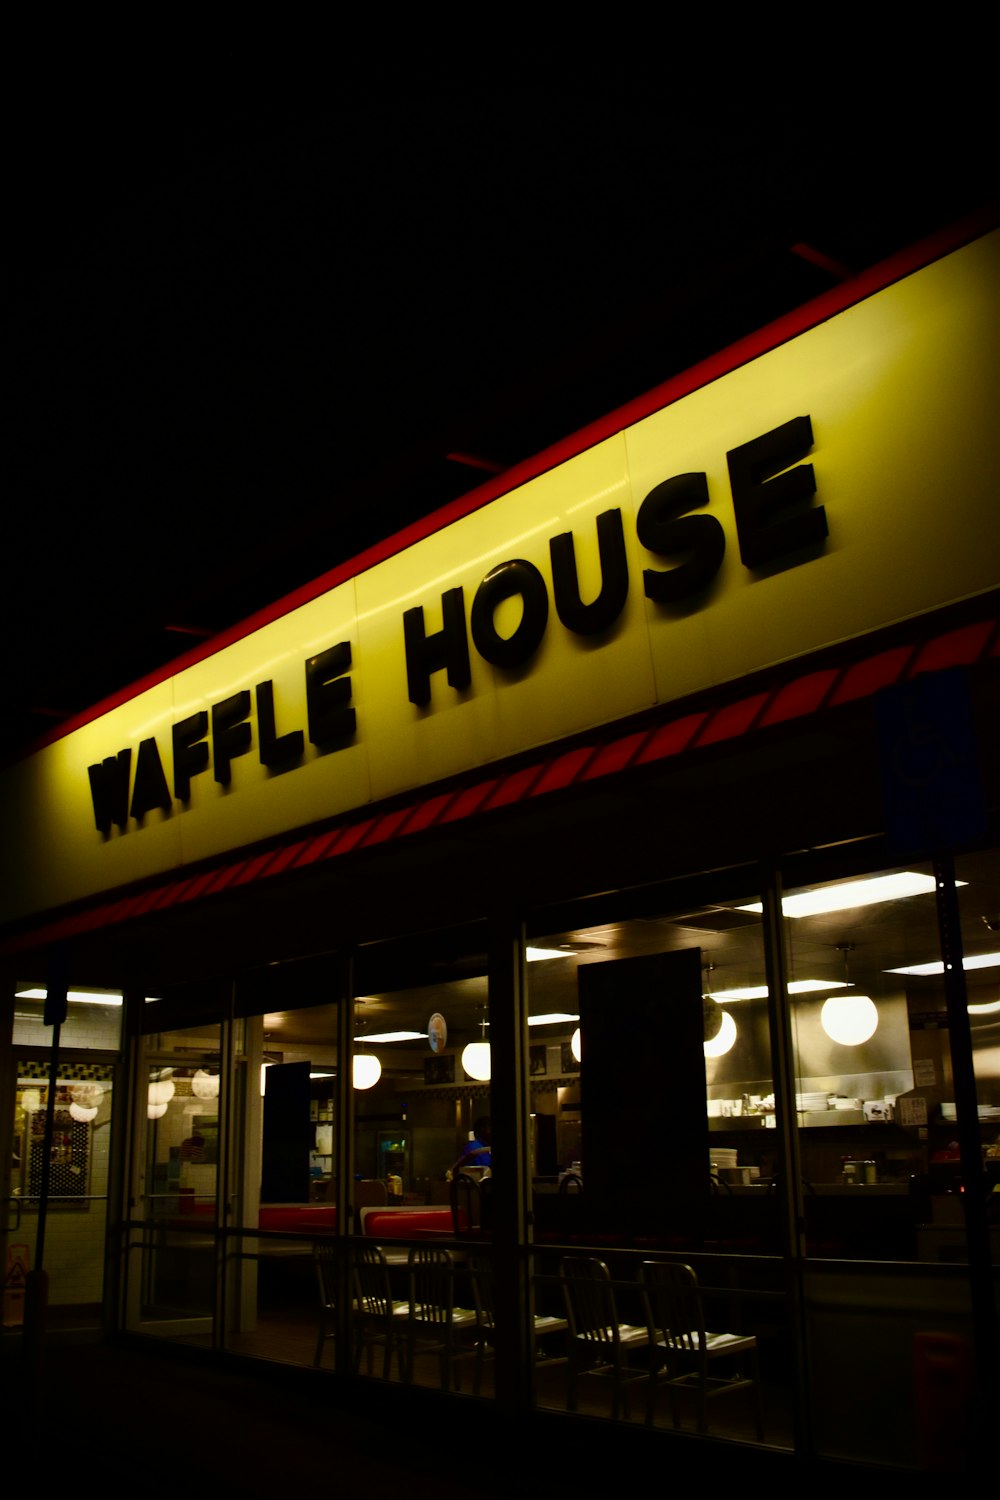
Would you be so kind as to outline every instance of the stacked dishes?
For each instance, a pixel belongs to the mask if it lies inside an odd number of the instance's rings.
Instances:
[[[818,1112],[825,1112],[828,1107],[828,1095],[826,1091],[796,1093],[796,1107],[798,1111],[807,1113]]]
[[[737,1164],[738,1148],[721,1148],[711,1147],[710,1152],[710,1168],[713,1175],[718,1175],[725,1169],[735,1168]]]

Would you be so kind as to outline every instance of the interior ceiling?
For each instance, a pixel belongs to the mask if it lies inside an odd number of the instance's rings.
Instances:
[[[0,756],[16,752],[66,719],[362,549],[864,267],[985,205],[992,196],[993,81],[961,40],[961,79],[944,110],[932,110],[925,73],[857,60],[828,76],[715,85],[657,66],[477,62],[474,84],[443,55],[374,63],[320,107],[198,107],[178,88],[169,97],[68,83],[50,68],[18,112],[8,174],[12,460],[7,546],[0,551],[0,626],[5,644]],[[935,42],[935,68],[947,66],[948,41]]]
[[[706,992],[766,983],[761,921],[732,905],[555,934],[531,940],[537,947],[566,946],[571,956],[528,963],[529,1014],[578,1011],[577,970],[580,964],[701,947]],[[877,1001],[907,993],[917,1012],[944,1009],[943,980],[938,976],[905,977],[886,972],[892,968],[935,960],[940,954],[936,904],[933,892],[788,921],[788,978],[844,981]],[[438,975],[415,963],[409,983],[367,994],[357,1013],[356,1035],[406,1028],[425,1032],[430,1015],[440,1009],[449,1024],[449,1043],[459,1047],[478,1036],[489,1007],[484,955],[466,965],[473,973],[454,979],[448,953],[441,951]],[[1000,951],[1000,869],[993,853],[962,856],[958,870],[964,951],[971,954]],[[325,1050],[336,1036],[335,1007],[308,1005],[304,1008],[289,1007],[266,1017],[266,1046],[275,1049],[302,1046]],[[385,1065],[406,1071],[421,1070],[428,1043],[423,1039],[379,1049]],[[994,1002],[998,996],[998,968],[969,971],[966,980],[970,1002]],[[532,1045],[570,1034],[572,1023],[530,1029]],[[976,1019],[983,1036],[997,1037],[997,1016]],[[807,994],[794,1003],[816,1004],[817,996]],[[751,1001],[728,1002],[737,1013]]]

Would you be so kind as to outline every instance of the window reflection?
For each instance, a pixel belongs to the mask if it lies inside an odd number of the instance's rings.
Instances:
[[[709,1200],[770,1181],[774,1170],[774,1101],[761,919],[745,900],[551,934],[531,940],[528,951],[531,1079],[531,1141],[536,1233],[554,1238],[580,1228],[616,1235],[624,1245],[637,1237],[691,1248],[728,1234]]]

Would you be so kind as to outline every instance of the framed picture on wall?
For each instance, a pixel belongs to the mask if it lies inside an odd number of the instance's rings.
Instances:
[[[574,1056],[572,1050],[571,1043],[567,1041],[561,1044],[561,1050],[560,1069],[562,1074],[572,1074],[579,1073],[580,1069],[580,1064]]]
[[[455,1054],[433,1055],[424,1059],[424,1079],[425,1085],[455,1084]]]

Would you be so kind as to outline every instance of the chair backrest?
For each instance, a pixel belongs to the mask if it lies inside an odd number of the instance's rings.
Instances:
[[[618,1319],[610,1273],[606,1263],[595,1257],[567,1256],[561,1261],[559,1272],[571,1337],[599,1345],[614,1346],[619,1342]]]
[[[388,1265],[381,1247],[373,1243],[362,1241],[354,1244],[352,1275],[355,1302],[357,1310],[369,1316],[388,1317],[392,1309],[392,1296]]]
[[[387,1205],[387,1189],[384,1181],[380,1179],[362,1179],[355,1182],[353,1186],[353,1200],[356,1208]]]
[[[317,1271],[321,1302],[323,1306],[332,1308],[335,1304],[337,1259],[339,1252],[339,1242],[332,1238],[328,1241],[318,1241],[313,1244],[313,1256]]]
[[[453,1175],[450,1187],[450,1197],[453,1225],[453,1232],[457,1238],[471,1229],[478,1229],[480,1222],[480,1185],[477,1177],[461,1169]]]
[[[413,1315],[421,1322],[445,1325],[451,1321],[454,1291],[453,1260],[449,1251],[439,1246],[415,1246],[409,1252],[409,1274],[410,1304]]]
[[[697,1276],[688,1264],[672,1262],[644,1261],[640,1269],[640,1278],[651,1340],[662,1343],[668,1348],[691,1353],[699,1353],[704,1351],[704,1322]]]

